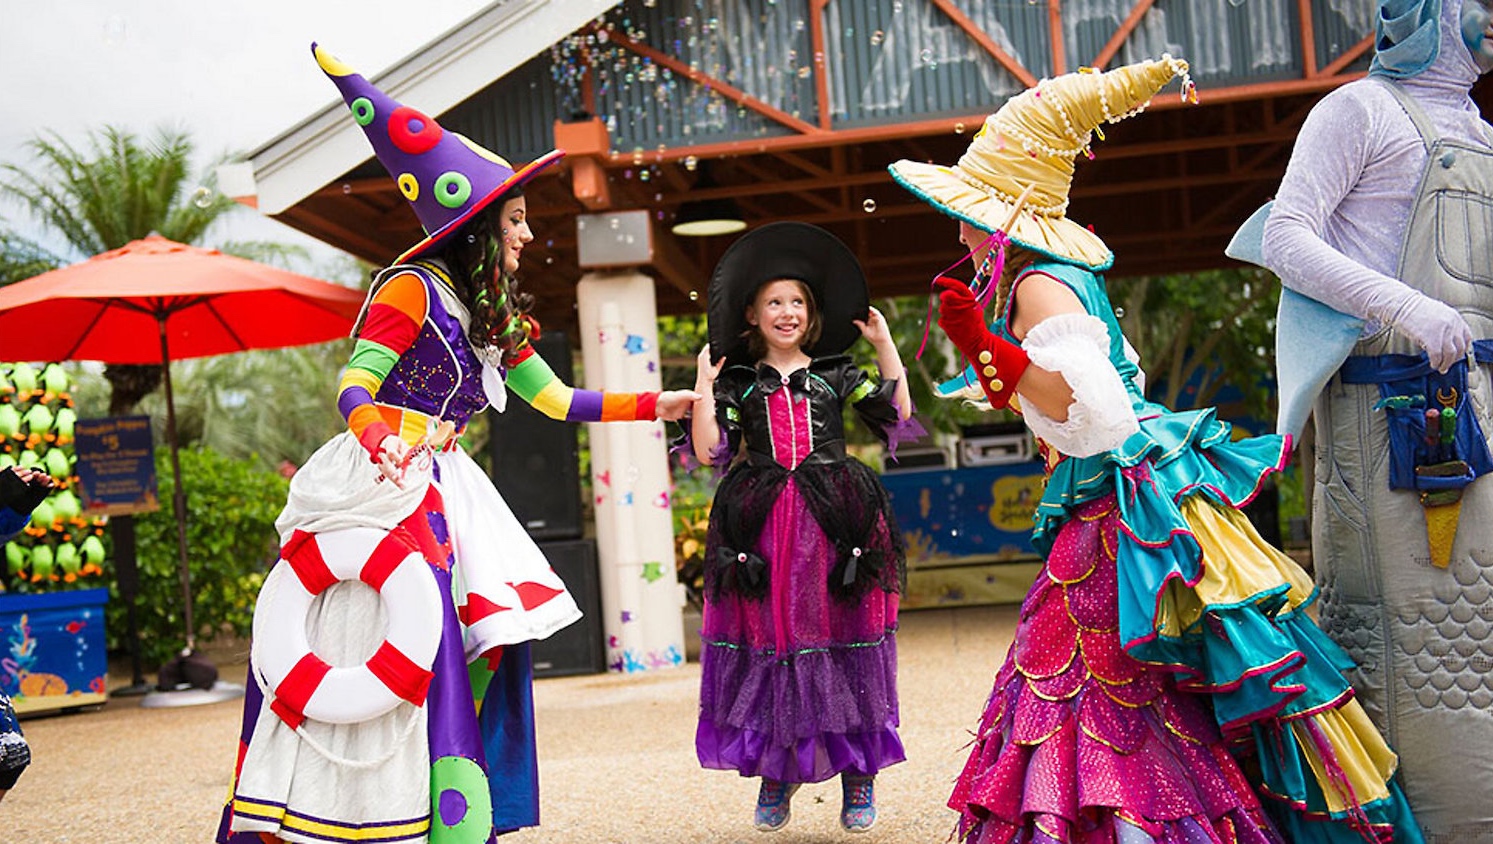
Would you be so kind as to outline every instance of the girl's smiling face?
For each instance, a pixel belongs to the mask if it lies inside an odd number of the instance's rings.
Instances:
[[[1486,73],[1493,69],[1493,0],[1463,0],[1461,12],[1461,32],[1463,40],[1480,71]]]
[[[810,325],[811,311],[809,295],[802,282],[791,279],[780,279],[763,284],[759,289],[753,302],[747,309],[747,322],[758,329],[768,347],[780,351],[793,351],[801,348]]]

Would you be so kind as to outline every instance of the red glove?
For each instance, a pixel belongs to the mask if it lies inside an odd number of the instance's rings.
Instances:
[[[940,308],[938,324],[976,371],[980,385],[992,406],[999,409],[1007,407],[1021,377],[1029,364],[1029,359],[1020,346],[993,334],[986,325],[983,309],[965,282],[941,275],[933,285],[939,289]]]

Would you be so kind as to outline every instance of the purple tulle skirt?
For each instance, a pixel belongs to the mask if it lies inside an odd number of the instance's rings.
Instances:
[[[826,585],[837,554],[810,514],[790,479],[772,509],[755,550],[768,564],[769,594],[757,599],[726,593],[706,602],[702,628],[702,674],[700,719],[695,743],[701,766],[790,782],[819,782],[845,772],[867,776],[906,758],[898,733],[895,632],[899,596],[874,587],[855,603],[832,597]]]

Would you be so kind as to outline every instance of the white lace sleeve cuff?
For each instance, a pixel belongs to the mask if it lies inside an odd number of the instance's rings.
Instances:
[[[1076,457],[1087,457],[1116,448],[1140,429],[1130,398],[1118,373],[1109,359],[1110,340],[1107,328],[1099,319],[1088,314],[1072,313],[1050,317],[1032,329],[1022,344],[1032,364],[1063,376],[1074,395],[1066,421],[1058,422],[1043,415],[1032,402],[1023,398],[1022,405],[1024,418],[1034,434],[1065,454]]]

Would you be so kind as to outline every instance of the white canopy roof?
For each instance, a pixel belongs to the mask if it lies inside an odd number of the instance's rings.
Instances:
[[[379,74],[368,78],[388,95],[432,115],[440,115],[529,60],[617,4],[618,0],[497,0],[489,6]],[[249,154],[246,161],[219,168],[220,189],[229,196],[256,206],[265,215],[279,214],[372,156],[370,145],[341,100],[337,99]]]

